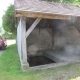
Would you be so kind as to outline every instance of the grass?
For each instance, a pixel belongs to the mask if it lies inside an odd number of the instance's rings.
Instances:
[[[80,80],[80,76],[79,78],[80,74],[80,63],[70,64],[66,66],[63,66],[52,69],[43,70],[33,71],[29,71],[23,72],[21,69],[18,55],[16,45],[14,44],[10,46],[3,52],[3,53],[0,57],[0,80]]]

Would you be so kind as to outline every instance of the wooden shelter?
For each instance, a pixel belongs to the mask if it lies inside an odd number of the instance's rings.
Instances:
[[[80,8],[73,6],[66,5],[64,4],[60,4],[52,2],[48,2],[37,0],[15,0],[14,5],[15,3],[15,16],[19,22],[17,29],[17,42],[18,52],[20,57],[21,65],[24,70],[30,67],[29,66],[27,59],[28,61],[27,57],[28,53],[27,49],[28,49],[27,43],[28,45],[27,41],[31,40],[27,38],[29,37],[29,36],[35,27],[38,26],[37,28],[52,27],[48,30],[50,31],[48,32],[52,34],[50,30],[53,28],[53,24],[55,19],[58,20],[56,19],[65,20],[70,20],[76,17],[77,17],[77,20],[80,16]],[[55,31],[55,29],[53,29],[53,32],[56,32]],[[52,42],[53,44],[55,43],[53,42]],[[44,27],[43,25],[44,23]],[[37,32],[36,34],[38,34]],[[54,37],[54,33],[53,34]],[[51,43],[50,41],[49,43]],[[39,30],[38,31],[39,33]]]

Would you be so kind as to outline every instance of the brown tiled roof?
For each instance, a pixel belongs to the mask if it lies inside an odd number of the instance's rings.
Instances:
[[[54,14],[58,15],[62,15],[66,16],[64,15],[73,16],[80,16],[80,8],[78,7],[68,5],[62,4],[51,2],[42,1],[38,0],[15,0],[14,4],[15,2],[15,8],[16,14],[21,12],[30,13],[37,13],[44,14],[42,13],[47,14],[56,15]]]

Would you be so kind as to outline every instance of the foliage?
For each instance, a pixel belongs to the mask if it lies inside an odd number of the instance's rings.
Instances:
[[[5,12],[4,16],[3,14],[2,23],[3,29],[7,32],[15,34],[16,32],[15,26],[14,15],[14,6],[12,5],[10,5]]]
[[[0,33],[2,33],[2,28],[0,26]]]
[[[80,6],[80,0],[45,0],[43,1],[48,1],[52,2],[52,1],[61,3],[74,5],[79,6]]]
[[[1,36],[4,32],[3,28],[2,27],[1,25],[0,28],[0,34]]]
[[[16,35],[6,32],[5,31],[2,35],[4,38],[9,39],[15,39],[16,37]]]

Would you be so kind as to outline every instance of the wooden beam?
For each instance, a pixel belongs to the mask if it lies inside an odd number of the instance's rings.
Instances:
[[[21,39],[21,22],[20,20],[17,28],[17,45],[18,53],[20,58],[20,62],[22,62],[22,47],[21,42],[22,44]]]
[[[26,39],[25,35],[26,33],[26,19],[22,17],[21,20],[21,32],[22,36],[21,34],[22,38],[21,37],[22,41],[22,64],[26,64],[27,62],[27,52]]]
[[[29,35],[37,25],[40,21],[42,18],[37,18],[31,26],[27,31],[26,34],[26,39]]]
[[[39,18],[52,19],[57,19],[70,20],[71,19],[71,15],[56,14],[46,13],[35,12],[37,13],[31,12],[27,12],[21,11],[23,12],[16,11],[16,13],[15,17],[23,17],[21,16],[34,18],[40,17]]]
[[[21,23],[21,38],[22,50],[22,60],[21,64],[23,71],[27,70],[29,67],[29,65],[27,61],[27,47],[25,33],[26,35],[26,18],[22,17],[21,19],[20,17]]]

